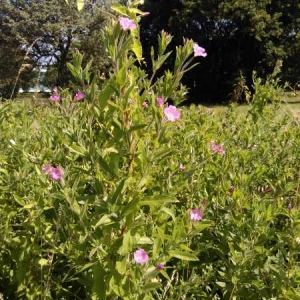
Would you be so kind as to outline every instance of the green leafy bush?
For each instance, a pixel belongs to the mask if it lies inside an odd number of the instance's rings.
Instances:
[[[1,243],[0,248],[0,291],[6,299],[299,299],[299,265],[300,235],[298,202],[299,198],[299,127],[285,117],[278,118],[270,106],[266,117],[253,119],[250,114],[244,118],[237,118],[235,107],[231,106],[226,114],[218,116],[203,107],[177,108],[187,91],[180,81],[185,72],[193,66],[195,44],[189,39],[177,48],[174,68],[157,77],[157,71],[169,55],[167,47],[172,37],[165,32],[160,33],[158,53],[152,52],[152,74],[146,74],[143,69],[142,50],[139,40],[138,21],[146,15],[135,7],[114,6],[115,11],[125,19],[112,20],[105,30],[106,47],[112,61],[112,72],[101,89],[90,79],[89,66],[81,68],[82,54],[76,53],[69,67],[77,83],[66,90],[55,89],[50,101],[45,103],[27,102],[20,103],[8,102],[0,107],[0,228]]]
[[[258,77],[256,72],[253,72],[252,78],[253,82],[253,86],[254,92],[251,100],[252,102],[250,113],[255,122],[258,118],[264,117],[263,111],[269,103],[275,104],[279,104],[287,86],[286,82],[283,86],[280,82],[280,78],[277,76],[281,71],[282,62],[278,61],[276,65],[272,74],[268,75],[264,82],[262,78]]]

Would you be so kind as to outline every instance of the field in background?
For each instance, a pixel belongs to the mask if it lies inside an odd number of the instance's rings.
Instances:
[[[292,116],[296,117],[300,117],[300,94],[298,93],[294,96],[291,92],[287,92],[283,98],[282,100],[282,104],[281,111],[283,114],[286,113]],[[30,100],[34,103],[38,104],[41,102],[43,103],[48,101],[48,95],[46,94],[34,94],[24,93],[19,96],[15,101],[19,101]],[[203,105],[206,107],[213,110],[216,113],[222,113],[227,110],[228,106],[229,105],[215,105],[211,106],[207,105]],[[249,104],[239,104],[236,108],[238,112],[242,115],[246,114],[249,108]]]
[[[286,93],[282,101],[281,105],[280,112],[282,115],[287,114],[291,116],[292,117],[300,118],[300,95],[292,96],[291,93]],[[212,106],[206,106],[211,109],[217,114],[221,114],[225,112],[229,106],[225,105],[216,105]],[[249,109],[249,105],[247,104],[241,104],[236,106],[236,109],[239,115],[242,116],[246,115]]]

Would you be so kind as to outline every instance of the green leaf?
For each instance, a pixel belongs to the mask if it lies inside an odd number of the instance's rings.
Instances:
[[[135,125],[129,128],[128,132],[130,133],[131,132],[145,128],[147,125],[148,124],[138,124],[136,125]]]
[[[154,159],[157,160],[161,160],[175,153],[176,151],[174,149],[164,148],[162,148],[157,149],[154,153]]]
[[[187,246],[183,244],[180,244],[179,247],[183,250],[190,253],[194,251],[192,250]]]
[[[24,207],[26,203],[25,202],[22,198],[14,194],[13,195],[14,199],[20,206]]]
[[[17,272],[16,273],[16,277],[19,282],[23,282],[24,279],[26,275],[30,268],[32,268],[32,264],[31,261],[25,260],[21,260],[18,264]]]
[[[226,287],[226,282],[223,282],[217,281],[216,284],[221,287],[224,288]]]
[[[155,266],[151,266],[151,267],[147,269],[145,274],[143,276],[143,280],[147,280],[153,278],[154,278],[159,274],[161,270],[158,270]]]
[[[125,85],[126,77],[127,71],[128,73],[127,67],[126,65],[122,67],[118,72],[117,77],[116,75],[116,80],[119,86],[123,87]]]
[[[106,299],[106,288],[104,279],[105,277],[105,272],[99,262],[93,267],[93,298],[91,299],[104,300]]]
[[[186,252],[184,252],[176,250],[170,250],[169,253],[170,256],[173,257],[177,258],[181,260],[192,261],[199,261],[199,259],[194,255],[190,253]]]
[[[124,275],[126,272],[127,262],[127,258],[125,258],[121,261],[117,261],[116,264],[116,268],[118,272],[122,275]]]
[[[211,226],[213,223],[209,221],[202,221],[200,222],[194,223],[194,227],[197,232],[200,232],[205,229]]]
[[[140,237],[137,242],[137,244],[141,245],[146,244],[153,244],[153,239],[152,239],[148,237]]]
[[[112,153],[109,154],[109,166],[113,173],[117,176],[118,176],[120,168],[120,159],[121,159],[120,155],[112,152]]]
[[[68,195],[66,198],[69,204],[72,211],[79,217],[81,214],[81,208],[77,201],[77,200],[72,197],[68,197]]]
[[[156,289],[160,287],[162,285],[158,282],[150,282],[152,283],[145,284],[142,289],[142,293],[147,293]]]
[[[111,8],[111,9],[120,14],[126,16],[128,16],[127,12],[126,7],[125,7],[121,5],[115,4],[116,5],[112,5]]]
[[[149,196],[142,199],[139,202],[140,205],[163,205],[166,203],[174,203],[179,202],[175,197],[169,196],[164,196],[159,195],[155,196]]]
[[[33,208],[36,204],[32,202],[24,205],[24,209],[29,209]]]
[[[154,48],[152,45],[150,52],[151,59],[152,65],[152,70],[153,72],[157,70],[158,68],[156,66],[155,55]]]
[[[109,84],[105,86],[99,94],[99,105],[101,109],[104,109],[106,107],[107,103],[111,96],[114,92],[114,88]]]
[[[123,179],[119,184],[114,193],[111,199],[111,203],[115,204],[114,203],[118,200],[118,198],[122,192],[123,190],[126,179]]]
[[[154,239],[153,252],[152,250],[153,258],[155,259],[157,258],[162,250],[162,246],[164,237],[164,235],[161,229],[160,228],[160,232],[158,232],[158,234],[155,240]]]
[[[126,232],[124,235],[123,241],[122,245],[119,250],[118,253],[123,256],[127,255],[128,253],[132,251],[133,247],[136,245],[136,241],[135,234],[134,234],[131,229],[130,231]]]
[[[172,210],[166,207],[164,207],[160,209],[162,210],[160,211],[164,211],[164,212],[172,217],[173,221],[175,221],[175,215]]]
[[[140,10],[134,7],[130,7],[128,8],[129,12],[139,15],[138,14],[142,15],[145,13]]]
[[[123,208],[122,213],[121,212],[122,217],[126,217],[127,216],[137,209],[138,209],[139,205],[139,198],[136,198],[127,203],[125,207]]]
[[[84,271],[89,269],[95,265],[95,262],[90,262],[86,264],[79,270],[78,271],[77,273],[80,273]]]
[[[82,147],[80,147],[80,146],[73,143],[72,146],[65,145],[70,151],[77,154],[81,156],[85,156],[85,154],[86,150]]]
[[[140,40],[136,38],[134,38],[133,41],[132,50],[135,54],[138,61],[141,62],[142,58],[143,52],[142,46]]]
[[[105,171],[113,177],[117,177],[117,174],[115,174],[113,169],[110,168],[110,167],[103,158],[99,155],[97,158],[98,162],[102,169],[103,170]]]
[[[293,300],[300,300],[300,296],[298,291],[297,293],[297,289],[295,292],[294,290],[290,288],[290,290],[288,290],[285,296],[286,296],[286,299]]]
[[[67,63],[67,67],[73,76],[73,77],[78,78],[80,77],[80,73],[79,73],[77,68],[73,65],[71,63]]]
[[[160,69],[161,67],[171,54],[172,53],[171,51],[159,57],[155,63],[156,67],[156,69]]]
[[[48,265],[49,261],[47,259],[41,258],[38,262],[39,265],[43,267],[44,266]]]
[[[118,217],[114,214],[110,214],[108,215],[103,215],[93,228],[95,229],[100,226],[105,225],[109,225],[113,223],[114,223],[114,221],[112,217]]]
[[[7,170],[2,168],[0,168],[0,172],[4,174],[8,177],[9,175]]]
[[[81,11],[83,9],[84,5],[84,0],[77,0],[77,7],[78,11]]]

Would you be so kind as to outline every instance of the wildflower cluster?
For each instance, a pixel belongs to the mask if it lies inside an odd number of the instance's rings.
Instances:
[[[214,141],[212,141],[210,142],[211,148],[214,152],[218,153],[222,156],[224,156],[226,152],[225,152],[224,148],[220,145],[216,144]]]
[[[58,88],[56,86],[54,89],[53,87],[53,92],[51,96],[50,95],[49,100],[56,102],[60,102],[60,96],[58,92]]]
[[[195,42],[193,47],[194,49],[194,56],[199,56],[206,57],[207,55],[206,50],[202,47],[201,47],[197,44]]]
[[[147,252],[143,249],[142,248],[135,251],[133,257],[134,257],[134,261],[138,264],[144,264],[148,262],[149,258]],[[156,265],[156,269],[159,270],[163,270],[165,266],[161,263],[159,263]]]
[[[198,221],[202,220],[203,214],[202,216],[202,212],[198,209],[191,209],[190,212],[190,220],[196,222],[194,221]]]
[[[61,97],[58,91],[58,89],[59,88],[55,87],[54,86],[52,94],[49,98],[49,100],[55,102],[59,103],[61,101]],[[85,98],[85,94],[79,91],[79,92],[76,93],[73,99],[74,102],[77,102],[83,100]]]
[[[149,258],[149,257],[147,253],[144,249],[139,249],[134,252],[134,259],[137,264],[143,264],[147,262]]]
[[[174,122],[178,120],[180,117],[180,112],[175,106],[171,105],[169,106],[164,109],[164,113],[166,117],[170,122]]]
[[[136,29],[137,26],[136,25],[132,20],[126,17],[119,17],[119,23],[121,27],[124,31]]]
[[[62,179],[63,175],[63,171],[61,167],[52,167],[52,166],[48,164],[43,167],[42,171],[44,174],[48,174],[51,180],[54,181],[58,181]]]

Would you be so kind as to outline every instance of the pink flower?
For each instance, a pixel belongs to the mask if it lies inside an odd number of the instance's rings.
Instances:
[[[79,92],[75,94],[74,99],[75,102],[82,100],[85,96],[82,92]]]
[[[197,43],[194,43],[193,47],[194,51],[194,56],[199,56],[206,57],[207,55],[206,50],[198,45]]]
[[[190,212],[190,220],[193,221],[198,221],[202,220],[203,214],[202,216],[202,212],[198,209],[191,209]]]
[[[150,15],[150,12],[145,12],[141,15],[146,16]]]
[[[142,105],[145,109],[146,108],[148,107],[148,103],[146,101],[142,103]]]
[[[217,144],[216,144],[212,141],[209,143],[211,144],[211,148],[213,151],[218,153],[222,155],[223,156],[225,155],[225,151],[223,147]]]
[[[179,164],[179,168],[181,171],[185,170],[185,166],[181,163]]]
[[[157,105],[159,106],[163,106],[164,104],[165,99],[161,97],[159,97],[155,100],[157,100]]]
[[[53,88],[53,93],[56,94],[58,94],[58,88],[56,87]]]
[[[50,100],[55,102],[59,102],[60,100],[60,96],[58,94],[54,94],[50,96],[49,99]]]
[[[171,105],[169,106],[164,109],[164,113],[167,118],[169,121],[173,122],[177,121],[180,117],[180,111],[174,106]]]
[[[52,169],[51,165],[48,164],[44,166],[42,170],[43,173],[46,174],[50,173]]]
[[[56,168],[51,169],[49,173],[49,175],[51,179],[51,180],[55,181],[59,181],[62,177],[63,176],[63,172],[61,168],[60,167],[56,167]]]
[[[156,267],[157,270],[163,270],[164,268],[164,264],[159,263]]]
[[[287,210],[292,210],[292,205],[290,203],[287,208],[289,209]]]
[[[139,249],[134,252],[134,259],[136,263],[141,264],[145,263],[147,262],[149,258],[147,252],[143,249]]]
[[[125,31],[129,30],[134,29],[136,28],[136,24],[130,19],[125,17],[119,17],[119,23],[122,29]]]
[[[134,104],[134,100],[133,99],[129,99],[128,101],[130,104]]]

